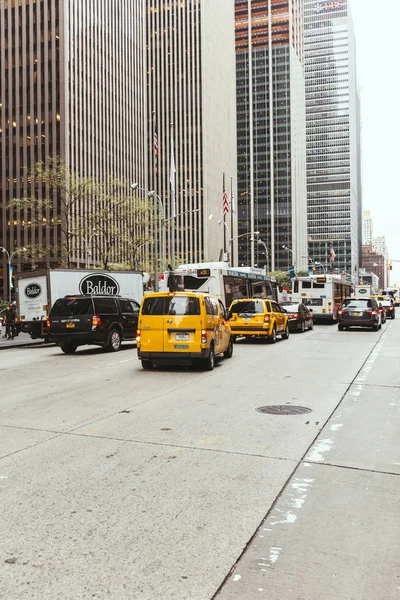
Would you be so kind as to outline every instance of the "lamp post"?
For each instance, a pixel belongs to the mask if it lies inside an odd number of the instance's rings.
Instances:
[[[12,281],[11,266],[12,260],[14,256],[22,251],[23,252],[27,251],[28,250],[24,247],[23,246],[22,250],[17,250],[13,252],[10,254],[4,247],[0,246],[0,251],[1,249],[3,253],[7,255],[8,269],[9,278],[8,282],[9,302],[10,304],[11,302],[11,295]]]
[[[319,266],[322,267],[324,274],[326,274],[326,267],[320,262],[315,262],[315,264],[314,262],[315,266]]]
[[[136,249],[134,256],[134,261],[135,267],[139,270],[140,265],[138,257],[139,251],[140,251],[142,247],[146,246],[148,242],[143,242],[143,243],[139,245]],[[133,248],[134,247],[132,242],[130,241],[126,242]]]
[[[268,249],[266,244],[263,240],[259,239],[258,238],[257,243],[258,245],[262,245],[264,248],[266,256],[266,269],[267,275],[269,272],[269,254]]]
[[[293,266],[296,272],[296,261],[295,254],[293,250],[290,246],[286,245],[282,245],[282,248],[290,252],[291,252],[292,256]]]
[[[150,191],[144,188],[139,187],[138,183],[132,183],[131,187],[133,191],[140,191],[146,193],[149,198],[154,198],[154,212],[155,216],[154,225],[154,257],[155,287],[155,291],[159,291],[158,272],[158,230],[157,207],[157,202],[160,209],[162,232],[162,246],[161,267],[163,274],[165,270],[165,247],[166,243],[165,226],[165,214],[164,205],[159,195],[154,191]]]
[[[229,227],[226,222],[221,219],[217,220],[218,225],[223,225],[225,228],[227,232],[228,248],[227,257],[227,261],[229,265],[230,260],[231,250],[231,245],[233,238],[231,238],[231,233]],[[214,220],[216,217],[212,214],[210,214],[208,218],[210,220]]]
[[[92,254],[91,246],[92,240],[94,237],[98,235],[98,232],[94,229],[88,239],[83,236],[82,235],[82,239],[85,243],[86,247],[86,262],[85,267],[86,269],[90,269],[90,257]]]

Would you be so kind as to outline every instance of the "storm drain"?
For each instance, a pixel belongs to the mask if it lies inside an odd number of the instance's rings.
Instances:
[[[265,406],[257,408],[256,411],[264,414],[281,415],[295,415],[306,414],[311,412],[310,408],[300,406],[284,405],[272,405],[268,406]]]

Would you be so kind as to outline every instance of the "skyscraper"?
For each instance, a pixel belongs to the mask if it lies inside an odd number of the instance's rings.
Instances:
[[[45,182],[29,180],[24,170],[52,155],[60,155],[70,169],[88,177],[110,177],[129,182],[137,172],[145,169],[144,152],[145,131],[143,125],[146,115],[143,94],[145,79],[142,48],[145,42],[142,3],[129,0],[94,2],[71,2],[67,0],[19,0],[4,0],[0,6],[0,35],[2,42],[0,55],[1,107],[1,188],[0,243],[10,253],[17,247],[37,245],[45,250],[40,262],[48,265],[57,264],[60,259],[61,221],[63,217],[59,199],[55,196],[53,207],[38,211],[36,227],[23,211],[8,208],[11,200],[32,195],[35,187],[40,198],[49,197]],[[84,266],[85,245],[79,240],[74,244],[72,262]],[[83,215],[89,208],[82,203],[75,209]],[[29,262],[19,254],[15,259],[16,264]],[[8,287],[8,278],[4,277],[4,294]],[[7,262],[2,261],[4,274]]]
[[[239,262],[246,264],[256,263],[260,266],[267,265],[270,270],[287,269],[293,263],[299,271],[307,268],[307,252],[305,136],[305,102],[303,48],[303,18],[302,1],[295,0],[259,2],[248,0],[235,0],[236,39],[237,117],[238,163],[238,231],[241,237],[239,247]],[[269,248],[268,260],[252,240],[258,236],[253,233],[258,232]]]
[[[236,171],[235,59],[234,48],[234,8],[229,0],[214,2],[199,0],[162,2],[158,0],[105,0],[82,2],[67,0],[3,0],[0,5],[1,172],[0,244],[11,254],[15,248],[35,244],[47,250],[41,262],[48,265],[58,263],[62,213],[59,200],[55,196],[53,207],[39,212],[36,227],[23,212],[8,208],[12,199],[31,195],[33,186],[37,187],[39,197],[48,197],[45,182],[29,181],[24,169],[51,155],[60,155],[70,169],[88,177],[119,179],[127,185],[134,182],[158,195],[165,208],[168,253],[171,247],[172,223],[176,225],[176,253],[184,260],[218,259],[222,248],[224,227],[217,224],[222,215],[222,179],[225,171],[228,183]],[[176,174],[176,218],[172,218],[170,193],[171,135],[174,139]],[[78,238],[72,249],[72,264],[79,266],[85,265],[85,243]],[[154,121],[158,128],[158,169],[154,169]],[[84,215],[88,208],[84,201],[76,205],[76,214]],[[18,267],[27,260],[19,255],[13,258]],[[151,260],[153,243],[145,247]],[[4,274],[8,270],[5,254],[2,263]],[[8,278],[4,277],[4,296],[8,289]],[[216,220],[207,219],[212,212]]]
[[[313,261],[329,264],[330,248],[334,247],[335,261],[332,266],[357,281],[358,277],[357,271],[361,261],[361,206],[359,102],[357,90],[355,39],[351,15],[346,0],[328,1],[304,0],[304,29],[306,81],[307,155],[307,183],[309,255]]]
[[[196,0],[182,1],[147,0],[147,35],[146,58],[147,84],[147,108],[150,115],[153,111],[157,127],[159,151],[157,174],[151,169],[150,184],[165,200],[167,220],[173,216],[170,195],[171,133],[173,137],[176,169],[176,219],[171,219],[170,223],[174,222],[176,233],[176,255],[185,262],[196,262],[202,260],[218,260],[223,249],[224,231],[229,230],[225,238],[236,235],[236,217],[231,231],[230,214],[223,226],[223,172],[228,195],[232,176],[236,192],[236,115],[234,29],[234,8],[231,0]],[[169,247],[173,230],[171,226],[166,233]],[[147,161],[152,164],[150,153]],[[229,245],[226,239],[226,250]]]
[[[373,234],[373,220],[371,216],[371,214],[369,210],[365,210],[364,212],[363,210],[363,244],[366,245],[370,245],[372,244]]]

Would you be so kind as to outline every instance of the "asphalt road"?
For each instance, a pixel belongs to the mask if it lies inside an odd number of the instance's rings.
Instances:
[[[322,326],[271,346],[256,342],[237,342],[232,359],[221,361],[212,373],[180,368],[142,372],[134,346],[128,345],[117,355],[87,347],[68,357],[55,347],[18,348],[1,351],[0,444],[0,597],[9,600],[23,599],[218,600],[392,600],[400,598],[400,435],[400,322],[384,324],[382,332],[358,331],[338,332],[336,327]],[[270,415],[255,410],[266,405],[303,406],[312,410],[308,414]]]

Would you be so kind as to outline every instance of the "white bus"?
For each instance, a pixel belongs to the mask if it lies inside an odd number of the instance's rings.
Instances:
[[[338,317],[338,311],[344,299],[351,296],[352,290],[352,284],[338,275],[324,274],[326,275],[311,275],[307,277],[295,277],[292,281],[291,299],[293,303],[301,302],[309,307],[313,312],[313,316],[314,320],[320,320],[336,322]]]
[[[263,269],[244,267],[231,267],[225,262],[210,262],[208,263],[196,263],[179,265],[173,272],[165,273],[164,277],[159,286],[161,291],[204,291],[218,296],[228,309],[233,300],[239,298],[253,298],[262,297],[278,301],[278,290],[275,278],[267,275]]]

